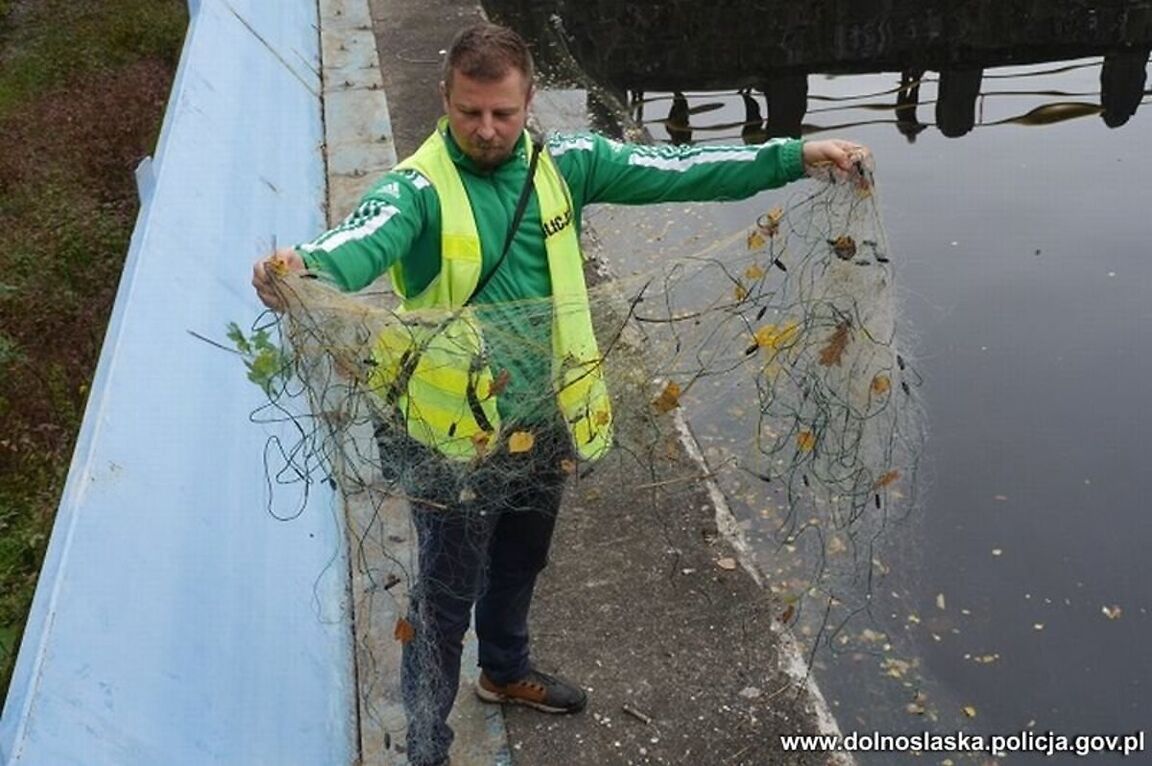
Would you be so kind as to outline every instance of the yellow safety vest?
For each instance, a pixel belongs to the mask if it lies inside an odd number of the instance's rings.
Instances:
[[[404,301],[397,321],[380,333],[375,343],[375,367],[370,381],[377,393],[399,409],[411,437],[453,459],[471,460],[483,457],[498,448],[502,435],[493,375],[487,363],[479,323],[466,303],[476,288],[481,274],[481,246],[475,220],[462,180],[446,148],[443,124],[414,154],[396,167],[416,169],[434,186],[441,204],[441,271],[419,295],[407,295],[402,267],[397,262],[390,271],[395,288]],[[598,460],[612,442],[612,412],[603,376],[602,361],[593,329],[576,226],[545,226],[545,245],[552,287],[552,384],[558,406],[581,459]],[[542,222],[570,221],[573,214],[568,188],[547,151],[540,155],[534,181]],[[535,151],[526,133],[524,139],[529,152]]]

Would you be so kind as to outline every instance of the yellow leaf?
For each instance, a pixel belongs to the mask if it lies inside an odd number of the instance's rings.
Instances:
[[[611,419],[611,415],[609,410],[603,409],[605,410],[598,410],[593,417],[593,421],[596,425],[601,426],[607,425]]]
[[[783,210],[779,205],[757,219],[757,227],[759,232],[768,237],[773,237],[778,231],[780,222],[783,216]]]
[[[573,475],[578,467],[576,461],[569,459],[563,459],[560,463],[561,470],[567,475]]]
[[[754,334],[757,345],[778,350],[792,341],[798,333],[798,323],[790,323],[782,327],[772,324],[763,326],[756,330]]]
[[[975,707],[969,705],[963,707],[963,711],[966,716],[970,718],[976,717],[977,713]]]
[[[798,434],[797,439],[798,448],[802,451],[810,451],[814,448],[816,440],[812,432],[808,431],[803,431]]]
[[[763,268],[754,263],[745,270],[745,277],[751,280],[757,280],[764,276],[765,272]]]
[[[750,250],[757,250],[761,249],[765,246],[766,242],[763,236],[757,231],[752,231],[747,238],[747,248]]]
[[[527,452],[533,448],[534,444],[534,434],[524,431],[516,431],[509,436],[508,443],[508,451],[513,454]]]
[[[741,301],[745,299],[748,294],[748,290],[740,283],[738,281],[734,287],[734,296],[737,301]]]
[[[665,413],[679,407],[679,398],[681,391],[679,385],[670,380],[658,397],[653,402],[653,406],[658,413]]]
[[[878,374],[873,379],[871,383],[871,389],[875,394],[880,395],[887,393],[891,387],[891,382],[889,377],[882,374]]]
[[[290,272],[287,260],[277,255],[267,261],[267,266],[273,273],[276,277],[283,278],[287,276]]]

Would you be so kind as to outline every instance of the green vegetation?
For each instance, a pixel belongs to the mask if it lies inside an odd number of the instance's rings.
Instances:
[[[291,359],[281,348],[272,343],[269,331],[265,328],[258,329],[248,338],[236,322],[232,322],[227,325],[227,337],[234,343],[239,354],[243,357],[248,373],[248,379],[260,386],[265,393],[271,397],[287,376],[291,365]]]
[[[42,94],[44,90],[60,85],[81,74],[97,72],[110,73],[143,59],[154,58],[176,65],[187,22],[185,4],[171,0],[89,0],[69,2],[65,0],[0,0],[0,12],[5,20],[0,25],[4,48],[0,55],[0,117]]]
[[[0,0],[0,690],[6,690],[18,641],[52,523],[137,212],[134,168],[140,159],[153,152],[188,20],[184,0]]]

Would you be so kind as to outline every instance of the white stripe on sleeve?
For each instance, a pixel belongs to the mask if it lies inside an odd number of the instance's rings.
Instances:
[[[353,226],[339,228],[334,231],[322,236],[312,243],[301,246],[302,251],[309,252],[323,251],[329,252],[349,242],[368,238],[389,221],[399,210],[395,206],[387,205],[381,207],[370,216],[357,221]]]
[[[759,147],[741,147],[728,149],[704,150],[697,153],[680,156],[660,153],[638,151],[629,157],[629,164],[639,166],[682,172],[698,165],[705,165],[718,162],[753,162],[758,158]]]

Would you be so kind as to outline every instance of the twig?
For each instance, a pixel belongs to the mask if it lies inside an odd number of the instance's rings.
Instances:
[[[186,329],[189,334],[198,339],[220,349],[234,354],[244,356],[238,349],[231,348],[211,339],[192,330]]]
[[[636,485],[635,489],[640,490],[655,488],[669,485],[679,483],[701,481],[714,478],[716,474],[713,472],[696,476],[680,477],[657,482]]]
[[[630,705],[626,703],[622,705],[623,712],[632,716],[647,725],[651,725],[652,718],[636,709]]]

